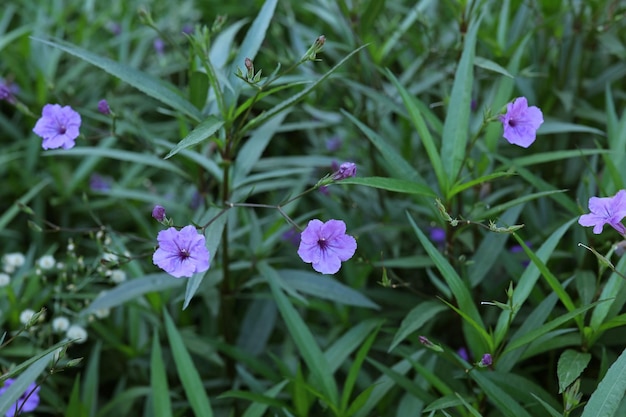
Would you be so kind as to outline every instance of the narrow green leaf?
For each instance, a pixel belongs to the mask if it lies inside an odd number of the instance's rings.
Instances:
[[[538,199],[542,197],[549,196],[556,193],[563,193],[568,190],[555,190],[553,191],[546,191],[527,194],[524,195],[493,207],[481,214],[481,219],[492,219],[502,212],[523,203],[533,200]]]
[[[478,370],[470,371],[470,377],[476,382],[486,395],[490,402],[492,402],[502,413],[503,417],[532,417],[515,399],[503,390],[495,383],[487,377],[487,373]]]
[[[80,398],[80,374],[76,376],[72,389],[64,416],[67,417],[88,417],[91,415],[88,411],[86,406],[82,402]]]
[[[163,310],[166,331],[177,371],[188,401],[196,417],[212,417],[213,415],[209,399],[197,369],[174,323],[167,310]]]
[[[31,363],[25,371],[18,377],[14,381],[0,397],[0,415],[5,415],[18,400],[27,390],[30,384],[36,380],[49,365],[53,359],[56,349],[40,357]]]
[[[452,186],[448,193],[449,197],[450,198],[463,191],[481,184],[489,182],[492,180],[504,177],[509,177],[516,174],[514,172],[510,172],[496,172],[482,176],[466,182],[462,183],[458,183]]]
[[[559,395],[579,377],[587,366],[591,359],[591,354],[575,351],[576,350],[567,349],[559,357],[557,365],[557,374],[559,386]]]
[[[377,369],[391,379],[397,386],[402,388],[415,397],[427,403],[431,403],[434,399],[433,395],[425,388],[393,369],[388,367],[377,361],[371,358],[367,358],[367,361]]]
[[[408,313],[401,323],[400,327],[397,331],[389,348],[388,347],[388,352],[392,351],[396,346],[412,333],[416,331],[435,317],[439,313],[446,310],[445,306],[437,302],[431,301],[427,301],[419,304]]]
[[[338,390],[333,375],[330,371],[328,363],[312,334],[305,323],[280,288],[278,273],[265,262],[262,261],[257,264],[259,271],[266,279],[269,285],[280,312],[292,338],[309,370],[319,385],[320,389],[331,407],[337,407],[338,403]]]
[[[143,72],[124,64],[113,61],[103,56],[71,44],[61,40],[57,40],[51,41],[35,37],[31,37],[34,40],[59,49],[77,57],[98,67],[146,94],[160,101],[173,109],[180,111],[197,121],[202,120],[202,113],[188,101],[176,92],[176,87],[147,73]]]
[[[440,192],[444,194],[447,180],[438,151],[436,144],[416,103],[417,99],[404,88],[390,70],[386,69],[386,75],[392,82],[400,94],[409,115],[409,119],[413,124],[425,149],[438,182],[440,188]]]
[[[341,184],[362,185],[367,187],[380,189],[388,191],[406,194],[415,194],[430,197],[437,197],[437,194],[429,187],[425,185],[410,181],[401,179],[384,177],[353,177],[351,178],[347,178],[336,183],[337,184]]]
[[[550,415],[552,417],[563,417],[563,413],[558,411],[553,407],[545,401],[533,393],[530,394],[544,407],[544,408]]]
[[[387,168],[395,177],[421,184],[425,186],[426,182],[412,165],[405,160],[389,143],[389,142],[346,111],[342,110],[342,113],[359,128],[379,151],[388,164]]]
[[[380,325],[375,331],[371,333],[359,349],[351,366],[343,386],[343,390],[341,398],[340,409],[345,412],[347,410],[350,397],[363,363],[367,354],[372,346],[380,328]]]
[[[102,348],[102,341],[98,339],[89,355],[84,380],[82,386],[82,393],[81,398],[82,402],[89,411],[89,415],[95,415],[99,409],[98,400],[98,396],[100,377],[99,373],[100,365],[100,359]]]
[[[202,111],[204,107],[208,95],[209,87],[209,78],[205,72],[197,71],[193,71],[190,76],[189,85],[189,96],[190,102],[197,108]]]
[[[557,318],[525,334],[509,344],[507,346],[503,353],[504,354],[534,341],[537,338],[573,319],[603,301],[601,300],[594,303],[580,307]]]
[[[346,417],[350,417],[363,408],[369,399],[376,385],[371,385],[360,393],[351,404],[345,414]]]
[[[611,150],[601,149],[581,149],[579,150],[564,150],[541,153],[533,153],[532,155],[516,158],[510,161],[505,162],[505,166],[515,169],[518,167],[527,166],[567,159],[587,156],[601,154],[599,155],[610,154]]]
[[[362,321],[355,326],[352,327],[338,339],[333,342],[331,346],[326,349],[324,355],[329,365],[329,370],[333,373],[337,371],[345,362],[351,353],[360,347],[365,339],[374,329],[380,325],[381,320],[377,319],[371,319]]]
[[[474,65],[481,68],[503,75],[510,78],[515,78],[507,70],[495,62],[481,57],[474,57]]]
[[[19,205],[28,205],[28,202],[35,197],[38,196],[42,189],[49,185],[51,181],[49,178],[46,178],[41,181],[33,186],[23,195],[16,200],[0,217],[0,230],[4,230],[7,225],[20,213],[20,209]]]
[[[76,147],[68,150],[54,150],[48,151],[43,155],[46,157],[57,157],[61,155],[71,156],[92,157],[92,156],[130,162],[152,167],[175,173],[183,178],[188,179],[190,175],[171,162],[165,161],[154,155],[118,149],[113,149],[93,147]]]
[[[254,402],[246,409],[242,417],[263,417],[269,407],[265,404]],[[284,380],[275,385],[263,393],[265,398],[275,398],[289,382],[288,380]]]
[[[183,139],[166,155],[164,159],[168,159],[181,151],[199,143],[201,143],[207,140],[219,130],[224,125],[224,121],[218,119],[213,116],[210,116],[203,121]]]
[[[164,273],[158,273],[156,274],[150,274],[143,277],[133,279],[122,283],[102,294],[79,313],[79,317],[85,317],[101,309],[110,309],[132,300],[136,300],[143,295],[152,292],[160,292],[171,288],[180,287],[185,281],[178,279]]]
[[[473,71],[476,39],[481,17],[471,23],[465,39],[462,55],[455,74],[442,136],[441,158],[444,169],[447,176],[448,188],[446,196],[456,181],[465,158],[466,146],[469,134],[469,117],[471,109],[471,97],[473,85]]]
[[[613,417],[624,397],[626,390],[626,350],[624,350],[617,360],[613,363],[585,406],[581,417]]]
[[[155,328],[153,339],[150,363],[150,381],[152,402],[153,404],[154,417],[173,417],[172,409],[168,385],[167,377],[162,354],[158,332]]]
[[[367,46],[368,45],[362,45],[348,54],[327,72],[303,90],[293,95],[288,99],[276,105],[272,108],[251,120],[243,127],[242,132],[244,132],[265,122],[265,121],[279,113],[285,109],[293,105],[302,99],[326,79],[347,61],[354,55]]]
[[[228,75],[228,82],[234,88],[236,92],[234,97],[230,97],[226,94],[228,104],[231,105],[237,101],[238,93],[244,82],[235,76],[237,67],[244,68],[244,62],[246,58],[254,60],[265,38],[266,33],[274,14],[278,0],[266,0],[252,24],[248,30],[235,58],[231,69]]]
[[[553,134],[566,133],[587,133],[594,134],[602,136],[606,136],[605,132],[596,128],[588,126],[564,122],[556,121],[547,121],[542,124],[537,133],[541,135]]]

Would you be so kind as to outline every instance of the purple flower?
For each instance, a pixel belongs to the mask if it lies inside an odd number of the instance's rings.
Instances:
[[[457,350],[457,353],[459,356],[460,357],[466,361],[469,361],[469,353],[466,347],[462,347]]]
[[[165,50],[165,42],[160,38],[156,38],[153,43],[153,46],[158,55],[163,55]]]
[[[16,403],[11,406],[4,416],[9,417],[13,417],[24,412],[34,411],[39,404],[40,400],[38,393],[41,388],[34,382],[32,382],[16,402]],[[0,389],[0,395],[1,397],[15,381],[15,379],[10,378],[5,381],[3,386]]]
[[[107,22],[106,28],[114,35],[120,35],[122,31],[122,28],[120,24],[116,22],[109,22],[108,24]]]
[[[90,189],[93,191],[97,191],[102,192],[109,191],[111,188],[111,178],[102,176],[99,174],[95,173],[91,175],[89,182]]]
[[[479,362],[478,366],[483,367],[487,367],[491,366],[493,362],[491,354],[487,353],[485,354],[484,354],[480,362]]]
[[[326,145],[326,149],[330,152],[334,152],[338,151],[341,147],[342,145],[342,141],[340,137],[339,136],[335,136],[326,140],[325,145]]]
[[[160,222],[164,220],[166,216],[166,212],[165,208],[159,205],[155,205],[152,211],[152,217],[158,221]]]
[[[340,270],[341,262],[350,259],[355,253],[357,246],[356,240],[352,236],[345,234],[346,230],[346,226],[344,222],[340,220],[329,220],[324,223],[317,219],[310,221],[302,233],[299,248],[297,253],[305,263],[312,263],[313,268],[318,272],[325,274],[333,274]]]
[[[19,92],[19,88],[16,84],[9,81],[3,80],[5,79],[0,78],[0,100],[6,101],[10,103],[15,103],[15,95]]]
[[[507,103],[507,112],[499,117],[500,121],[503,123],[504,131],[503,135],[508,142],[522,147],[527,148],[536,140],[536,131],[544,121],[541,110],[535,106],[528,107],[527,99],[524,97],[518,97],[511,103]]]
[[[341,180],[347,178],[356,176],[357,165],[351,162],[345,162],[340,165],[338,170],[334,173],[333,178],[335,180]]]
[[[194,26],[190,23],[185,23],[182,28],[181,31],[184,35],[185,34],[191,35],[194,31]]]
[[[443,228],[439,227],[431,227],[429,235],[430,235],[430,239],[435,243],[440,244],[445,243],[446,239],[446,232]]]
[[[42,116],[37,122],[32,131],[43,138],[42,149],[53,149],[60,148],[69,149],[75,146],[75,140],[78,136],[81,123],[81,116],[69,106],[62,107],[58,104],[47,104],[43,107]]]
[[[205,237],[197,232],[194,226],[188,225],[183,228],[179,231],[172,227],[159,232],[157,238],[159,245],[153,256],[153,263],[171,275],[177,278],[183,277],[190,277],[195,273],[205,272],[209,267],[209,252],[205,245]]]
[[[298,246],[300,242],[300,232],[295,229],[296,228],[291,228],[285,232],[281,235],[282,240],[288,242],[294,246]]]
[[[98,102],[97,108],[99,112],[105,115],[109,115],[111,114],[111,110],[106,99],[103,99]]]
[[[616,230],[622,235],[626,235],[626,228],[621,222],[626,215],[626,190],[620,190],[615,196],[603,198],[593,197],[589,198],[588,207],[592,213],[581,215],[578,222],[583,226],[594,226],[593,231],[594,234],[600,234],[605,224],[608,224]]]

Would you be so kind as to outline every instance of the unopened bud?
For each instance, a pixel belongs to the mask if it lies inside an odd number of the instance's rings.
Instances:
[[[244,63],[245,67],[247,71],[247,76],[248,80],[252,80],[254,77],[254,65],[251,59],[246,57]]]
[[[422,345],[423,345],[427,348],[432,350],[436,352],[443,352],[443,348],[439,345],[435,344],[429,340],[429,339],[424,336],[419,336],[419,340]]]
[[[487,353],[485,353],[482,358],[480,362],[478,364],[479,367],[488,367],[492,365],[493,361],[491,354]]]

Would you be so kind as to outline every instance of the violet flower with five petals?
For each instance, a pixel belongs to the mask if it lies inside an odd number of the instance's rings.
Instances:
[[[594,226],[593,233],[598,234],[602,233],[604,225],[608,224],[621,234],[626,236],[626,228],[621,222],[626,215],[626,190],[620,190],[615,196],[603,198],[593,197],[590,198],[588,204],[591,213],[587,214],[581,215],[578,222],[583,226]]]
[[[299,248],[297,253],[305,263],[312,263],[313,269],[323,274],[333,274],[339,271],[341,267],[341,262],[350,259],[355,253],[357,246],[356,240],[351,236],[346,234],[346,226],[344,222],[340,220],[329,220],[324,223],[317,219],[312,219],[302,233]]]
[[[190,277],[195,273],[205,272],[210,267],[209,258],[209,252],[205,245],[205,237],[197,232],[195,226],[189,225],[181,229],[180,231],[173,227],[160,231],[157,237],[159,244],[158,248],[153,255],[153,263],[169,274],[177,278],[183,277]]]
[[[5,414],[6,417],[13,417],[24,412],[30,412],[35,410],[38,406],[40,402],[39,393],[40,387],[34,382],[32,382],[16,402],[9,408]],[[0,395],[1,397],[16,380],[12,378],[8,378],[0,389]]]
[[[37,122],[32,131],[43,138],[42,146],[43,150],[60,148],[69,149],[75,147],[75,140],[78,136],[81,123],[81,116],[69,106],[62,107],[58,104],[47,104],[43,107],[42,116]]]
[[[505,114],[498,117],[503,124],[504,129],[503,136],[508,142],[522,147],[527,149],[536,139],[536,132],[540,126],[544,122],[542,112],[538,107],[534,106],[529,107],[525,97],[518,97],[511,103],[507,103],[507,110]]]

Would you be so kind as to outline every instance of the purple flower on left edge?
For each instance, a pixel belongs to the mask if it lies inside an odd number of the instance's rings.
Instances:
[[[356,176],[357,167],[355,163],[350,162],[346,162],[341,164],[337,170],[333,175],[333,180],[340,180]]]
[[[39,394],[40,387],[34,382],[32,382],[20,397],[7,411],[5,415],[7,417],[13,417],[19,414],[34,411],[38,406],[40,401]],[[0,398],[7,390],[16,380],[12,378],[10,378],[5,381],[3,386],[0,389]]]
[[[325,223],[317,219],[309,221],[307,226],[301,234],[300,244],[297,252],[301,259],[306,263],[312,263],[313,269],[323,274],[333,274],[339,271],[342,261],[346,261],[352,257],[356,251],[357,245],[356,240],[351,236],[346,234],[346,226],[344,222],[340,220],[329,220]]]
[[[81,125],[81,116],[69,106],[62,107],[58,104],[47,104],[43,107],[42,116],[37,122],[32,131],[43,138],[42,147],[44,150],[60,148],[69,149],[75,146],[75,140],[79,134],[79,129]]]
[[[626,236],[626,228],[621,222],[626,215],[626,190],[620,190],[615,196],[603,198],[593,197],[590,198],[588,204],[590,212],[592,213],[581,215],[578,221],[580,225],[588,227],[594,226],[593,233],[598,234],[602,233],[604,225],[608,224],[621,234]]]
[[[541,124],[544,122],[542,112],[538,107],[534,106],[529,107],[526,97],[518,97],[511,103],[507,103],[507,110],[505,114],[498,117],[503,124],[504,129],[503,136],[509,143],[517,145],[524,148],[528,148],[536,139],[536,133]]]
[[[159,232],[157,238],[159,246],[153,255],[153,263],[169,274],[177,278],[184,277],[191,277],[193,274],[203,272],[209,269],[209,252],[205,245],[205,239],[204,235],[198,233],[194,226],[188,225],[181,229],[180,231],[173,227],[163,230]]]

